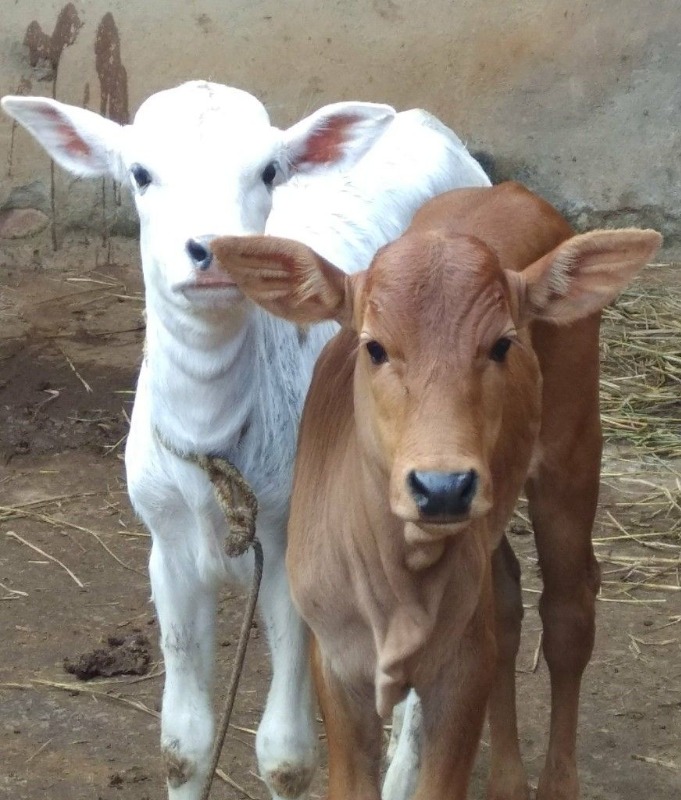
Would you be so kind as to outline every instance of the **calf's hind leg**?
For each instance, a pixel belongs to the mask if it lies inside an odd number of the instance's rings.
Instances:
[[[259,534],[264,550],[264,571],[259,600],[260,610],[266,626],[272,661],[272,682],[262,720],[258,728],[256,740],[256,749],[260,772],[275,800],[300,800],[307,796],[317,763],[317,737],[315,728],[313,691],[309,665],[308,630],[293,606],[285,568],[283,546],[284,538],[263,530]]]
[[[599,569],[593,553],[591,536],[598,498],[601,450],[601,435],[598,402],[598,345],[599,317],[592,317],[578,325],[558,329],[547,325],[537,326],[535,347],[539,354],[544,376],[544,401],[538,455],[527,484],[530,516],[533,524],[544,585],[539,607],[544,630],[543,651],[550,671],[551,689],[551,713],[549,746],[538,789],[537,800],[578,800],[579,786],[576,762],[576,742],[581,678],[592,652],[595,630],[595,598],[600,584]]]
[[[409,693],[407,699],[393,709],[393,729],[391,735],[391,745],[395,741],[392,753],[389,746],[388,754],[389,766],[384,779],[382,790],[382,800],[410,800],[414,792],[418,776],[420,760],[420,749],[423,725],[421,703],[413,688]]]

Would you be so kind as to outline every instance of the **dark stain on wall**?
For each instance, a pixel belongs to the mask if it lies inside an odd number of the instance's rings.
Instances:
[[[51,68],[51,74],[49,71],[42,79],[53,81],[53,97],[56,97],[56,83],[59,64],[64,49],[74,44],[80,29],[83,25],[73,3],[68,3],[62,9],[58,16],[53,33],[50,37],[44,32],[39,22],[34,20],[28,25],[24,39],[24,44],[29,50],[29,61],[31,66],[35,68],[45,61]]]
[[[13,153],[16,131],[19,124],[14,120],[12,120],[10,139],[7,164],[7,175],[11,176],[12,172],[13,158]],[[20,95],[29,95],[32,90],[32,81],[28,78],[22,76],[13,94]]]
[[[97,29],[94,49],[96,69],[100,85],[100,114],[120,124],[129,124],[127,72],[121,60],[121,48],[119,32],[112,13],[107,12],[102,18]],[[106,186],[106,179],[103,178],[101,199],[102,205],[102,243],[111,250],[111,246],[107,219]],[[114,181],[113,188],[114,205],[120,206],[121,202],[120,187]]]
[[[24,39],[24,45],[29,49],[29,63],[34,69],[44,63],[49,66],[48,71],[38,79],[52,81],[52,97],[56,99],[57,93],[57,82],[59,65],[64,49],[74,44],[77,38],[79,30],[84,26],[73,3],[67,3],[59,13],[52,36],[48,36],[43,30],[39,22],[34,20],[28,25]],[[51,203],[52,221],[51,232],[54,251],[58,249],[57,234],[54,165],[51,161]]]
[[[96,70],[99,78],[101,95],[100,108],[101,114],[120,124],[125,124],[129,123],[127,72],[121,61],[121,53],[119,33],[112,14],[109,12],[103,16],[98,27],[95,42]]]
[[[95,65],[100,87],[100,114],[120,124],[129,123],[127,72],[121,60],[121,48],[119,32],[112,13],[108,12],[102,18],[97,28],[94,47]],[[60,11],[52,34],[48,35],[37,20],[31,21],[26,30],[23,43],[28,49],[28,59],[33,72],[34,79],[52,82],[52,98],[57,99],[57,81],[60,61],[65,48],[74,44],[83,25],[74,4],[68,2]],[[55,167],[51,161],[51,185],[52,241],[54,249],[58,249],[55,188]],[[102,193],[103,237],[105,244],[109,238],[106,218],[106,181],[102,180]],[[84,86],[83,107],[87,108],[90,103],[91,91],[89,82]],[[114,204],[120,205],[121,200],[118,186],[114,184]],[[12,164],[14,127],[13,126],[8,165],[9,170]],[[30,89],[31,80],[23,90]]]

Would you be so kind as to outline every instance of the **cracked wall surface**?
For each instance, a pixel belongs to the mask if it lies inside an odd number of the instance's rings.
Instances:
[[[346,98],[388,102],[399,108],[426,107],[455,129],[475,152],[481,151],[496,178],[520,178],[566,212],[579,228],[641,224],[660,228],[672,250],[681,250],[681,22],[677,0],[620,0],[610,3],[546,0],[408,0],[257,0],[249,4],[232,0],[167,0],[163,4],[94,0],[85,3],[21,0],[4,8],[0,44],[0,93],[41,94],[90,108],[124,124],[147,95],[192,78],[206,78],[245,88],[264,100],[276,125],[287,125],[324,103]],[[129,199],[109,182],[77,180],[50,166],[49,158],[5,116],[0,121],[0,244],[32,237],[57,245],[68,229],[84,229],[105,238],[113,233],[134,235],[136,227]]]

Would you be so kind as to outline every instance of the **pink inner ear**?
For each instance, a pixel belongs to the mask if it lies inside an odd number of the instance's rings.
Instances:
[[[63,145],[72,155],[83,156],[90,156],[92,151],[88,144],[81,138],[76,135],[71,128],[65,125],[61,125],[58,129],[63,139]]]
[[[55,131],[60,137],[62,147],[75,156],[90,156],[92,151],[89,145],[80,137],[76,134],[74,130],[68,123],[64,122],[63,118],[59,112],[52,108],[47,108],[42,111],[43,115],[56,123]]]
[[[340,115],[333,118],[309,135],[306,141],[305,148],[298,161],[304,163],[322,164],[336,162],[342,156],[341,146],[346,140],[347,128],[359,121],[359,117],[355,115]]]

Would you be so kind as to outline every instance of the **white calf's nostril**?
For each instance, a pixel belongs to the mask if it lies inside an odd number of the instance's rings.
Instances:
[[[215,237],[209,236],[189,239],[186,244],[186,251],[196,268],[203,270],[207,269],[210,265],[213,257],[212,253],[208,247],[209,242]]]

